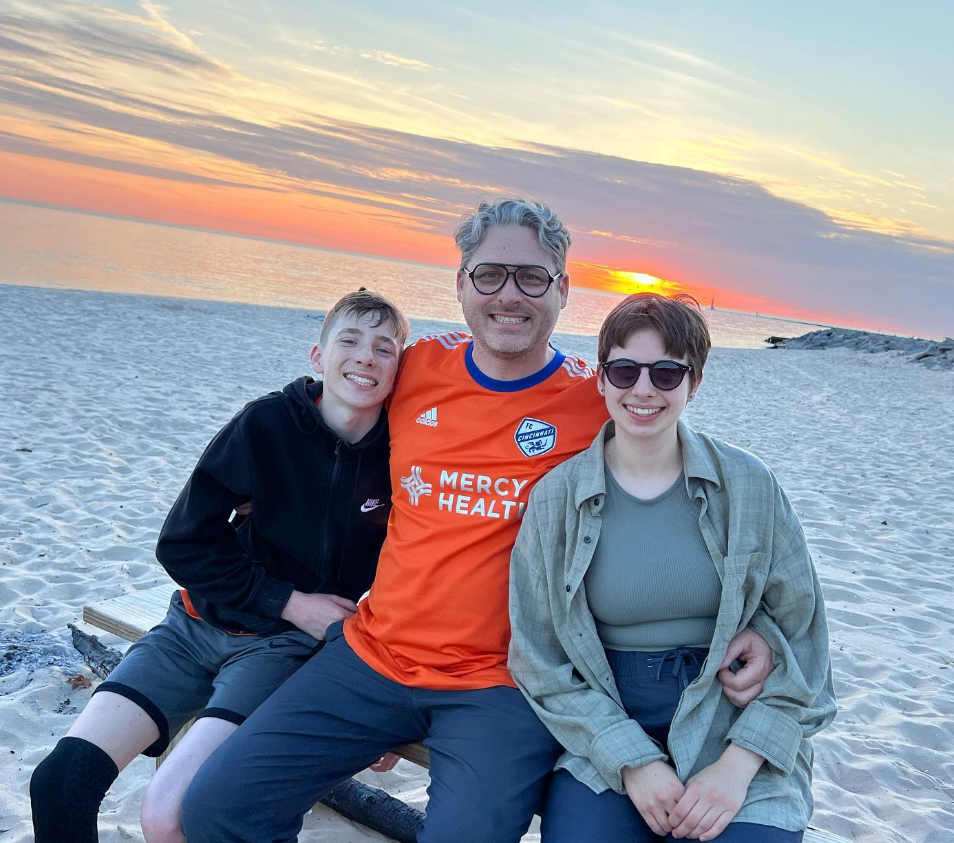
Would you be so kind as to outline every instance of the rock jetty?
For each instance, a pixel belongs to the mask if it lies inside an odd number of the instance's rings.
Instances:
[[[954,370],[954,338],[948,337],[942,341],[938,341],[837,328],[829,328],[811,332],[795,338],[769,337],[765,341],[775,348],[798,349],[814,349],[847,348],[870,353],[895,352],[909,357],[912,362],[918,362],[931,368]]]

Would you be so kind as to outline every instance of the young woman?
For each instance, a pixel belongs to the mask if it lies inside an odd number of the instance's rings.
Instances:
[[[822,594],[799,521],[771,471],[752,454],[692,430],[680,417],[701,386],[710,340],[704,317],[692,301],[647,293],[630,296],[610,313],[600,331],[598,387],[611,417],[589,449],[553,470],[534,488],[512,558],[510,672],[544,723],[564,746],[543,811],[543,843],[684,838],[739,843],[798,843],[812,811],[810,736],[832,721],[835,710]],[[760,696],[740,712],[723,697],[717,677],[731,637],[749,625],[771,645],[776,665]]]

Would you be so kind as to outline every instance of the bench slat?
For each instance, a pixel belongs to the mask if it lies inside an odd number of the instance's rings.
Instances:
[[[83,621],[130,641],[136,641],[150,629],[161,621],[165,615],[175,587],[172,583],[126,594],[88,605],[83,607]]]
[[[429,770],[430,765],[429,760],[429,751],[428,747],[421,743],[412,743],[393,750],[393,754],[419,765]]]
[[[803,843],[852,843],[848,839],[826,831],[809,827],[805,832],[803,839]]]

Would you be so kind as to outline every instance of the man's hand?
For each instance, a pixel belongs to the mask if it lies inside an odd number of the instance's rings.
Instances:
[[[293,591],[280,617],[290,622],[303,631],[311,635],[319,641],[324,640],[328,626],[349,617],[357,611],[357,605],[349,599],[331,594],[309,594],[297,591]]]
[[[723,693],[727,699],[739,708],[743,708],[762,692],[765,681],[774,669],[772,651],[762,637],[747,627],[739,633],[730,641],[726,655],[716,676],[723,687]],[[734,674],[729,666],[736,659],[744,665]]]
[[[656,835],[664,836],[672,830],[669,815],[683,796],[685,789],[672,767],[661,759],[636,767],[624,767],[622,775],[623,784],[627,794],[643,819]]]
[[[668,820],[672,828],[671,834],[677,839],[685,837],[705,841],[714,839],[720,835],[738,812],[743,803],[752,779],[764,760],[759,754],[730,743],[718,761],[700,771],[687,782],[684,794],[669,815]]]

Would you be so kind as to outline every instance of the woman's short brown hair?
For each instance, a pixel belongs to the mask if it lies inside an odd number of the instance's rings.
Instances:
[[[690,382],[693,387],[700,380],[711,344],[711,340],[707,324],[697,301],[689,294],[679,294],[671,298],[650,292],[643,292],[630,295],[614,307],[604,320],[599,333],[598,346],[599,363],[606,362],[611,348],[624,346],[634,332],[649,329],[656,330],[662,339],[667,353],[677,358],[684,358],[691,367]]]

